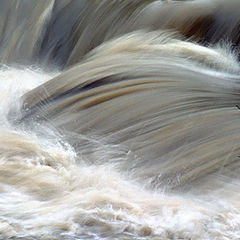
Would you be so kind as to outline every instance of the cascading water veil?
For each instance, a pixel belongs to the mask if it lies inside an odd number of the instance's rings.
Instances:
[[[225,1],[220,0],[171,1],[143,0],[0,0],[0,173],[0,239],[32,240],[61,239],[122,239],[201,240],[205,239],[224,240],[240,240],[240,152],[239,148],[240,138],[240,85],[240,70],[238,46],[240,39],[240,2],[236,0]]]

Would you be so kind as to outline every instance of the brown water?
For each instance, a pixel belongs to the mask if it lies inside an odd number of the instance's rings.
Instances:
[[[239,66],[237,50],[238,38],[236,31],[238,22],[237,1],[230,1],[228,5],[221,1],[168,2],[164,1],[72,1],[68,0],[42,1],[7,1],[1,0],[0,27],[0,58],[1,62],[0,75],[0,127],[0,239],[192,239],[240,239],[240,190],[239,167],[240,113],[238,108],[239,100]]]

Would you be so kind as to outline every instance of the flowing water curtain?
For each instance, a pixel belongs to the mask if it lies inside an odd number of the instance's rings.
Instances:
[[[65,0],[21,1],[13,0],[13,1],[1,0],[1,24],[0,28],[1,34],[0,42],[1,52],[0,58],[2,64],[39,64],[45,67],[53,66],[54,67],[68,67],[82,60],[85,55],[92,49],[105,41],[119,36],[122,34],[141,29],[155,30],[160,29],[171,29],[176,30],[185,36],[192,38],[205,44],[212,43],[217,43],[223,39],[231,44],[238,45],[239,41],[239,33],[238,29],[239,17],[238,11],[239,7],[238,1],[232,0],[227,4],[222,0],[212,2],[204,1],[196,1],[192,2],[184,1],[156,1],[150,0],[132,1],[128,0],[114,1],[107,0],[101,1],[91,1],[83,0],[79,1]]]
[[[1,35],[0,40],[0,48],[1,52],[0,57],[0,62],[3,64],[17,64],[22,65],[29,64],[33,64],[35,50],[38,46],[37,45],[43,29],[47,20],[50,16],[54,2],[54,0],[32,1],[25,0],[21,1],[15,0],[10,1],[6,0],[1,0],[1,11],[0,15],[1,21],[0,31]]]
[[[115,1],[105,0],[103,1],[56,1],[53,10],[52,16],[48,24],[39,50],[39,54],[41,57],[41,61],[46,61],[46,57],[52,63],[56,63],[67,67],[81,61],[84,55],[105,41],[135,29],[134,24],[138,15],[151,1],[144,0],[136,1],[125,0]]]
[[[152,186],[176,187],[188,183],[197,178],[204,176],[238,160],[238,152],[237,143],[239,139],[238,123],[239,113],[235,105],[238,100],[238,78],[239,66],[235,58],[227,53],[185,42],[174,38],[174,33],[164,32],[137,32],[126,35],[100,46],[83,62],[70,69],[59,76],[23,96],[23,105],[26,109],[20,121],[28,122],[33,120],[44,122],[46,118],[57,128],[91,137],[102,138],[109,145],[119,144],[125,146],[125,155],[130,154],[123,162],[118,163],[120,168],[127,172],[136,171],[136,177],[149,180]],[[94,146],[89,154],[95,154]],[[224,161],[229,154],[229,160]],[[72,140],[73,145],[77,144]]]
[[[218,20],[213,24],[208,18],[217,8],[207,6],[220,6],[221,1],[211,2],[178,3],[169,1],[67,1],[3,1],[5,7],[11,12],[8,25],[7,15],[2,14],[6,28],[2,27],[2,63],[42,64],[44,70],[54,66],[65,70],[58,76],[53,78],[47,74],[36,83],[38,76],[29,72],[34,87],[42,81],[46,83],[25,94],[20,100],[12,94],[14,102],[22,103],[22,111],[9,111],[9,121],[1,132],[0,145],[1,213],[0,238],[27,239],[87,239],[92,238],[161,239],[239,239],[239,217],[239,111],[235,106],[239,101],[239,63],[229,49],[205,47],[179,36],[171,30],[159,31],[160,28],[172,28],[199,41],[202,36],[211,35],[210,29],[221,29]],[[183,30],[188,18],[192,23],[194,13],[205,16],[196,20],[196,25],[210,25],[206,32],[190,24],[191,31]],[[21,72],[17,70],[6,74],[5,80]],[[161,193],[165,190],[173,190],[172,198]],[[238,15],[232,19],[232,24],[229,29],[237,25]],[[216,38],[205,38],[202,42],[207,44]],[[223,3],[221,15],[228,12]],[[21,77],[25,85],[28,74]],[[171,17],[165,13],[171,9]],[[17,80],[12,88],[18,88]],[[10,53],[7,40],[12,48]],[[88,36],[89,42],[83,37]],[[225,1],[228,6],[234,6]]]
[[[152,30],[167,29],[171,29],[180,33],[184,36],[192,39],[206,45],[211,44],[216,44],[220,42],[227,43],[235,48],[239,41],[239,32],[238,28],[239,24],[239,1],[233,0],[227,3],[221,0],[213,1],[134,1],[125,0],[123,1],[106,1],[69,1],[68,4],[64,1],[56,1],[52,16],[49,22],[38,54],[42,56],[41,61],[47,59],[51,63],[57,63],[64,67],[68,67],[82,60],[87,53],[103,42],[122,35],[122,34],[141,29]],[[66,22],[69,28],[64,28]]]

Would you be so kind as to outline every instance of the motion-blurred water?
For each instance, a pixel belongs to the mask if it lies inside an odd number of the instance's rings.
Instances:
[[[240,140],[239,83],[240,70],[238,53],[239,31],[239,1],[197,1],[91,0],[0,0],[0,196],[0,239],[177,239],[219,239],[240,239],[240,213],[239,144]]]

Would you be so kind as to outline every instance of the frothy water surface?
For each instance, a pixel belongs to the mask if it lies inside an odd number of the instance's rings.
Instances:
[[[113,239],[190,240],[234,240],[240,239],[240,205],[239,152],[240,132],[239,91],[240,70],[237,47],[239,40],[238,28],[239,20],[239,2],[232,0],[227,4],[223,1],[188,1],[118,0],[86,1],[52,0],[47,1],[29,0],[0,0],[1,5],[0,14],[0,164],[0,239],[33,240]]]
[[[217,197],[211,195],[203,199],[189,195],[165,194],[160,190],[148,190],[128,176],[121,173],[110,164],[94,165],[87,162],[80,155],[76,155],[73,149],[63,141],[58,133],[54,136],[53,131],[39,126],[40,136],[35,132],[20,130],[15,129],[6,122],[6,112],[13,100],[18,102],[21,95],[52,77],[52,74],[44,74],[41,70],[5,68],[0,72],[1,82],[6,82],[1,88],[1,94],[4,98],[1,104],[1,136],[0,145],[1,151],[0,162],[0,195],[1,223],[0,227],[1,239],[11,238],[16,239],[237,239],[240,233],[240,209],[228,200],[221,200]],[[108,157],[108,153],[102,155],[101,158]]]

